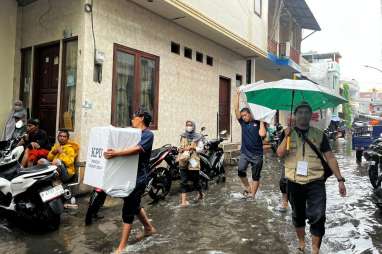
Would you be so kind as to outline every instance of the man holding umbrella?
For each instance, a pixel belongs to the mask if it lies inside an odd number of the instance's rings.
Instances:
[[[312,108],[307,102],[301,101],[294,110],[295,124],[294,128],[289,127],[284,132],[281,138],[282,141],[278,148],[277,153],[279,157],[283,157],[285,161],[285,175],[288,181],[287,189],[288,191],[288,198],[293,211],[292,217],[298,238],[299,242],[299,250],[304,253],[305,245],[305,224],[307,218],[310,225],[310,231],[312,235],[312,253],[319,253],[322,238],[325,233],[325,227],[326,195],[325,186],[326,174],[323,163],[324,159],[338,181],[340,195],[344,197],[346,194],[345,180],[342,176],[336,159],[331,150],[328,139],[321,130],[309,126],[312,115]]]

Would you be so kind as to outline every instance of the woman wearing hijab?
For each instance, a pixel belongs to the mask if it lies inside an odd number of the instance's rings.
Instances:
[[[203,195],[202,188],[200,182],[199,176],[200,164],[200,156],[197,154],[203,150],[202,136],[195,131],[196,129],[195,123],[192,121],[186,121],[186,128],[185,132],[181,135],[178,158],[180,170],[181,182],[181,206],[185,207],[189,205],[187,198],[188,181],[192,181],[195,189],[198,193],[198,200],[203,199]]]
[[[1,139],[6,141],[11,139],[15,130],[16,122],[15,118],[15,114],[18,116],[22,115],[22,118],[20,118],[24,123],[25,124],[27,120],[27,112],[25,108],[24,109],[23,104],[21,100],[16,100],[12,109],[5,124],[4,131]]]

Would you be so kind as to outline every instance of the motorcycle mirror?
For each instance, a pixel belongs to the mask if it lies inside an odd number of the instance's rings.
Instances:
[[[224,130],[219,133],[221,134],[219,135],[224,136],[228,133],[227,130]]]
[[[201,130],[202,132],[206,130],[206,127],[202,127]]]
[[[24,125],[23,121],[21,120],[20,120],[16,122],[15,127],[17,129],[19,129],[23,127]]]

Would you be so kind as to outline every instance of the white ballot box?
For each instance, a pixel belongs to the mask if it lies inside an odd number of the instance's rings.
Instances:
[[[136,145],[138,144],[141,138],[141,130],[132,128],[118,128],[110,126],[110,127],[93,127],[90,132],[84,180],[85,184],[102,189],[109,195],[115,197],[126,197],[132,192],[135,187],[136,181],[139,155],[116,157],[108,160],[104,158],[103,153],[110,148],[119,150],[125,148]]]

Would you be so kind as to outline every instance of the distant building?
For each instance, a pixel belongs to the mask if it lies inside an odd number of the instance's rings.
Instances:
[[[301,74],[319,85],[327,87],[332,90],[334,94],[340,95],[340,64],[339,64],[341,57],[340,53],[336,52],[325,53],[310,52],[301,54],[304,60],[301,62],[302,70]],[[315,122],[316,127],[322,128],[326,128],[329,124],[332,116],[338,116],[339,111],[343,108],[340,106],[337,108],[323,110],[316,114],[320,115]]]

